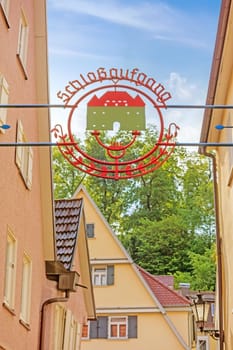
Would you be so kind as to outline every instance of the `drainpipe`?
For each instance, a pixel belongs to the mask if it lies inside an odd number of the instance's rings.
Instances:
[[[43,350],[44,329],[44,315],[45,307],[50,304],[58,302],[67,302],[69,299],[69,291],[66,291],[65,293],[65,297],[56,297],[48,299],[47,300],[43,302],[41,309],[41,318],[40,327],[39,344],[39,350]]]
[[[223,318],[223,305],[222,296],[223,288],[222,283],[223,285],[222,276],[222,240],[220,234],[220,221],[219,198],[218,194],[217,173],[216,159],[215,155],[210,153],[206,152],[206,148],[201,148],[200,153],[212,159],[213,176],[214,192],[215,217],[216,227],[216,242],[217,264],[217,268],[218,286],[218,290],[219,320],[219,331],[220,335],[219,340],[219,350],[223,350],[224,348],[224,341]]]

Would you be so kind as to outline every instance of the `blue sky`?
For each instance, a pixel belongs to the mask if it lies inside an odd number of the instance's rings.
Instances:
[[[169,0],[165,1],[145,0],[48,0],[49,67],[50,75],[50,99],[52,103],[60,103],[56,96],[57,91],[64,89],[68,81],[76,79],[79,74],[95,70],[99,67],[137,68],[160,81],[173,96],[168,104],[204,104],[206,97],[213,54],[221,0]],[[178,141],[183,142],[199,141],[201,122],[203,110],[174,110],[168,110],[166,116],[167,122],[175,121],[181,128]],[[52,110],[52,123],[64,121],[64,116],[61,111]]]

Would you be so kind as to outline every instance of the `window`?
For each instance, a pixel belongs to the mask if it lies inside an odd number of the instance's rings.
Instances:
[[[2,74],[0,74],[0,104],[8,104],[9,89],[8,84],[6,80]],[[6,123],[7,113],[7,109],[3,108],[1,108],[0,111],[0,125],[2,125]],[[5,132],[4,129],[0,128],[0,132],[3,133]]]
[[[74,327],[75,323],[71,310],[67,309],[66,311],[65,318],[65,323],[64,336],[63,345],[63,349],[72,350],[74,349],[75,342],[76,338],[75,329]]]
[[[63,350],[64,329],[65,325],[65,310],[61,305],[57,304],[55,307],[55,315],[54,334],[54,346],[53,350]]]
[[[23,69],[25,76],[25,78],[27,78],[26,69],[27,58],[28,44],[28,34],[29,30],[26,18],[22,10],[21,13],[19,26],[18,45],[17,52],[17,56]]]
[[[5,267],[5,277],[4,298],[4,304],[8,307],[13,311],[14,309],[15,289],[16,271],[16,262],[17,246],[17,242],[12,232],[8,229],[7,236],[6,258]]]
[[[0,0],[0,6],[2,10],[6,23],[9,29],[9,26],[10,28],[8,20],[9,10],[9,4],[10,0]]]
[[[89,333],[90,327],[90,323],[88,322],[87,324],[83,324],[82,327],[82,339],[89,339]]]
[[[197,350],[209,350],[209,341],[208,336],[198,336],[197,339]]]
[[[137,338],[137,316],[109,316],[111,317],[103,316],[99,316],[96,321],[91,321],[87,324],[87,328],[84,328],[83,335],[83,340],[88,339],[104,338],[113,339],[124,339]],[[88,334],[89,338],[84,336]]]
[[[55,314],[55,333],[54,350],[75,350],[79,348],[80,336],[80,328],[78,322],[75,320],[71,310],[67,309],[66,310],[60,305],[56,305]]]
[[[16,149],[16,163],[20,171],[20,173],[24,181],[27,188],[30,189],[32,188],[32,178],[33,158],[33,152],[32,147],[26,146],[17,146]],[[22,123],[21,121],[18,121],[17,128],[17,141],[18,143],[22,143],[26,142],[26,138],[24,134]]]
[[[213,319],[215,316],[215,303],[211,303],[211,315]]]
[[[229,147],[229,151],[228,152],[227,151],[225,156],[228,157],[227,163],[228,161],[229,171],[228,186],[232,185],[233,173],[233,148],[231,147]],[[225,141],[231,143],[233,142],[233,133],[231,128],[227,128],[225,132],[226,133],[226,137]],[[226,123],[226,125],[232,125],[232,112],[228,112]]]
[[[29,325],[30,319],[30,311],[31,291],[31,284],[32,266],[32,262],[30,258],[27,254],[24,254],[23,259],[23,265],[22,280],[21,301],[21,306],[20,319],[27,325]]]
[[[93,271],[93,284],[96,286],[106,285],[107,283],[107,269],[105,268],[94,268]]]
[[[109,317],[109,338],[127,338],[128,331],[127,330],[127,317]]]
[[[94,236],[94,224],[86,224],[86,230],[88,239],[89,238],[94,238],[95,234]]]
[[[93,280],[93,284],[94,286],[98,286],[113,285],[114,283],[114,266],[110,265],[102,267],[103,266],[97,267],[93,267],[92,274]]]

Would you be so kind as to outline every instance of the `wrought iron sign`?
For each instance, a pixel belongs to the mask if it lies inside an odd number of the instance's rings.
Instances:
[[[165,128],[162,112],[166,107],[166,102],[171,99],[171,95],[162,84],[138,69],[100,68],[95,71],[89,72],[85,75],[80,74],[78,79],[69,82],[63,91],[59,91],[57,95],[63,102],[68,111],[67,132],[64,132],[62,126],[57,124],[52,130],[60,151],[63,155],[73,166],[82,171],[93,176],[117,180],[141,176],[156,170],[169,158],[175,147],[175,140],[179,127],[173,122]],[[147,126],[146,118],[148,109],[152,112],[158,132],[158,137],[153,147],[142,155],[132,157],[132,148],[137,146],[137,141],[142,139]],[[83,123],[84,117],[86,117],[85,131],[92,137],[97,147],[102,148],[101,157],[97,158],[87,152],[77,141],[74,135],[74,128]],[[130,136],[129,141],[116,140],[116,136],[113,132],[116,125]],[[111,142],[105,143],[102,136],[104,132],[110,133]]]

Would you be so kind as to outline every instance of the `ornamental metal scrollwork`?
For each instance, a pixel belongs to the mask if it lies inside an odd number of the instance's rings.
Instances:
[[[175,147],[175,140],[179,128],[175,123],[171,123],[165,131],[163,116],[161,110],[166,108],[165,102],[171,98],[171,94],[165,90],[164,86],[138,69],[128,70],[113,68],[109,69],[99,68],[94,72],[90,72],[85,76],[80,74],[79,79],[69,82],[64,91],[59,91],[57,95],[69,109],[67,132],[63,132],[63,127],[59,123],[51,130],[61,153],[68,162],[81,171],[96,177],[118,180],[142,176],[156,170],[169,158]],[[152,148],[137,157],[129,157],[129,150],[135,146],[146,129],[146,107],[148,103],[152,107],[152,111],[157,119],[158,137]],[[80,146],[73,134],[73,125],[78,123],[75,120],[77,112],[81,108],[86,111],[86,130],[96,143],[96,147],[101,147],[104,151],[104,157],[96,158]],[[113,137],[107,145],[101,137],[103,132],[112,132],[115,124],[130,135],[130,141],[124,142]],[[85,89],[89,91],[81,94]],[[98,85],[92,88],[93,84]]]

